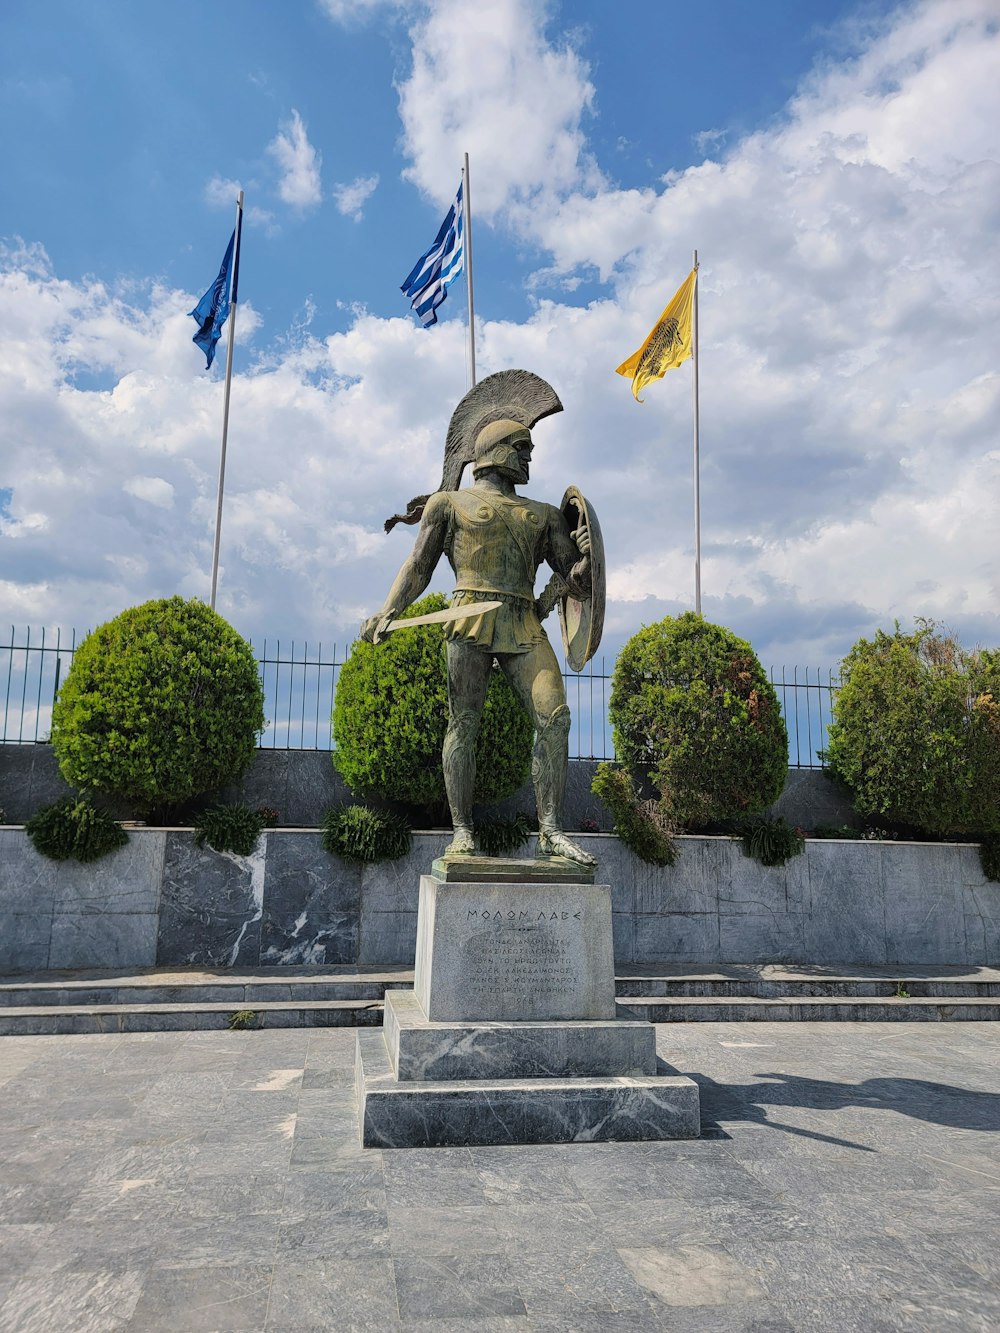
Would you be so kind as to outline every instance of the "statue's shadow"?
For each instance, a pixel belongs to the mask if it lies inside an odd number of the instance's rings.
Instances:
[[[978,1091],[928,1080],[900,1077],[875,1077],[852,1083],[773,1072],[753,1075],[761,1082],[742,1084],[726,1084],[694,1071],[689,1075],[700,1085],[703,1131],[710,1136],[724,1136],[723,1126],[762,1125],[800,1136],[868,1151],[876,1150],[862,1143],[783,1123],[774,1117],[782,1107],[835,1111],[853,1107],[882,1109],[945,1128],[1000,1132],[1000,1093]]]

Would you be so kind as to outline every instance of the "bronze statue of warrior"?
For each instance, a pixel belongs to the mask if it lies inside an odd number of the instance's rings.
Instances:
[[[603,547],[597,520],[575,487],[567,491],[562,509],[517,495],[516,486],[527,484],[533,445],[530,429],[540,418],[563,409],[558,397],[542,379],[523,371],[507,371],[488,377],[470,391],[456,409],[449,428],[441,490],[410,502],[407,514],[388,521],[421,522],[414,550],[399,572],[380,612],[363,623],[362,637],[377,644],[392,620],[424,592],[443,553],[456,573],[452,610],[445,626],[449,717],[443,752],[443,769],[455,835],[445,855],[475,855],[472,803],[475,780],[475,746],[493,662],[497,662],[536,726],[532,766],[539,825],[539,853],[591,865],[595,860],[562,831],[562,808],[567,772],[570,719],[560,667],[539,619],[560,600],[567,655],[576,670],[597,649],[603,610]],[[555,572],[549,586],[537,602],[534,589],[536,574],[543,561]],[[471,463],[475,484],[459,490],[465,464]]]

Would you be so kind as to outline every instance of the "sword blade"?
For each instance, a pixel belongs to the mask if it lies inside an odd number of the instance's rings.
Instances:
[[[442,624],[492,611],[500,608],[504,603],[496,600],[475,603],[460,607],[453,607],[440,611],[413,617],[396,619],[390,622],[380,633],[385,634],[398,630],[411,628],[431,624]]]

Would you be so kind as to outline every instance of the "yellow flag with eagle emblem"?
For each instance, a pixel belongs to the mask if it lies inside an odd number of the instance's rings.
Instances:
[[[632,392],[637,401],[642,402],[639,393],[649,382],[662,378],[666,371],[678,366],[692,355],[692,320],[694,296],[698,270],[695,266],[679,288],[639,350],[619,366],[616,373],[632,378]]]

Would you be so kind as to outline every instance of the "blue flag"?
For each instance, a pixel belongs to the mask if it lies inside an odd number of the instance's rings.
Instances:
[[[457,195],[430,249],[422,255],[400,288],[404,295],[411,298],[411,306],[426,328],[437,322],[436,310],[446,298],[448,288],[464,269],[464,254],[463,189],[460,184]]]
[[[217,277],[190,314],[199,323],[199,330],[192,339],[206,355],[206,368],[212,367],[216,346],[229,313],[230,305],[229,291],[236,235],[234,230]]]

